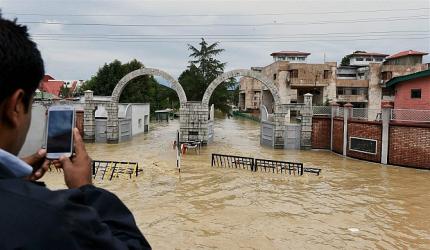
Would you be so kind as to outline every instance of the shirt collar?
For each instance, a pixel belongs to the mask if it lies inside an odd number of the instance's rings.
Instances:
[[[32,167],[22,160],[14,155],[4,150],[0,149],[0,175],[2,175],[8,177],[16,178],[20,178],[28,176],[32,173],[33,169]]]

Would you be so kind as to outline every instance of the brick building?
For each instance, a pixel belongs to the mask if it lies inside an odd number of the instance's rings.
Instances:
[[[394,103],[394,109],[409,109],[430,110],[430,70],[425,70],[419,72],[403,76],[395,77],[390,80],[386,82],[386,87],[393,89],[395,94]]]
[[[41,85],[40,83],[39,89],[40,91],[48,93],[54,95],[55,97],[59,97],[61,88],[64,86],[64,81],[59,80],[55,80],[52,76],[48,75],[45,75],[42,80]]]

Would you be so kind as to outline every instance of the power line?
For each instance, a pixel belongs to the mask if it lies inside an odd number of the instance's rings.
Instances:
[[[263,39],[280,38],[303,37],[314,37],[327,36],[334,35],[338,37],[351,37],[374,36],[379,36],[383,35],[385,36],[402,35],[406,36],[409,35],[413,35],[428,34],[429,30],[421,30],[419,31],[380,31],[361,33],[346,33],[342,32],[324,33],[295,33],[290,35],[270,34],[217,34],[219,35],[211,34],[98,34],[68,33],[36,33],[31,35],[34,37],[69,37],[92,38],[105,38],[135,38],[144,39],[157,37],[158,38],[190,38],[202,37],[219,38],[231,38],[229,39],[238,38],[258,38]]]
[[[31,37],[38,38],[60,38],[64,39],[71,38],[94,39],[102,39],[107,38],[105,39],[120,40],[149,40],[153,39],[164,40],[168,39],[169,40],[180,40],[193,38],[196,39],[201,37],[194,36],[196,37],[182,36],[173,36],[169,37],[165,36],[138,37],[132,36],[134,37],[122,36],[102,36],[98,35],[94,36],[89,35],[87,36],[58,36],[52,35],[40,36],[34,35]],[[376,37],[377,38],[382,36],[378,34],[372,35],[365,35],[367,36],[359,35],[349,35],[327,36],[298,36],[294,35],[286,36],[259,37],[252,37],[248,36],[244,37],[218,37],[214,36],[208,37],[208,39],[237,40],[251,40],[249,39],[260,40],[286,39],[311,38],[360,38],[367,37],[367,38]],[[410,37],[413,36],[420,36],[429,34],[427,33],[419,33],[417,34],[406,34],[402,35]],[[381,37],[398,37],[400,34],[387,34]]]
[[[430,36],[426,36],[422,37],[392,37],[370,38],[343,39],[334,39],[314,40],[316,39],[308,40],[272,40],[268,41],[258,40],[221,40],[218,42],[229,43],[282,43],[305,42],[336,42],[359,41],[367,41],[390,40],[417,40],[426,39],[430,38]],[[78,42],[86,42],[90,41],[105,42],[131,43],[161,43],[159,42],[167,43],[172,43],[185,42],[190,43],[196,41],[190,40],[171,40],[167,39],[161,40],[135,40],[103,39],[84,39],[86,40],[78,39],[74,39],[52,38],[37,38],[34,40],[41,41],[55,41]]]
[[[429,19],[429,16],[408,16],[404,17],[365,19],[358,19],[330,21],[306,22],[293,22],[289,23],[285,22],[277,23],[276,22],[272,23],[250,24],[229,24],[223,23],[201,24],[125,24],[103,23],[76,23],[52,22],[32,21],[20,22],[26,24],[36,24],[53,25],[76,26],[98,26],[121,27],[214,27],[218,26],[227,27],[250,27],[273,26],[283,26],[302,25],[323,24],[346,23],[356,23],[379,22],[403,21],[406,20],[416,20]]]
[[[5,12],[5,14],[21,16],[38,16],[47,17],[58,16],[65,17],[63,16],[72,17],[132,17],[130,16],[137,17],[137,16],[144,17],[217,17],[215,16],[226,17],[230,16],[237,17],[243,17],[266,16],[276,16],[299,15],[313,15],[328,14],[361,13],[388,12],[403,11],[401,12],[410,11],[416,11],[429,10],[430,8],[411,8],[409,9],[388,9],[366,10],[337,11],[311,12],[298,12],[276,13],[272,13],[238,14],[167,14],[163,15],[143,14],[67,14],[49,13],[51,14],[43,13],[25,13],[9,12]]]

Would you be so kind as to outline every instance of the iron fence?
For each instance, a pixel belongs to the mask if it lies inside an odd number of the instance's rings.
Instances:
[[[102,181],[105,177],[110,179],[111,181],[114,177],[118,179],[120,175],[128,175],[130,179],[134,176],[138,177],[139,173],[144,170],[139,167],[137,162],[129,162],[109,161],[97,160],[93,160],[92,172],[94,180],[98,175]]]
[[[418,122],[425,122],[430,123],[430,110],[425,110],[405,109],[392,109],[391,112],[391,120],[397,121]]]
[[[281,173],[292,175],[297,175],[301,176],[304,172],[313,174],[320,175],[322,169],[316,168],[304,168],[303,163],[299,163],[282,161],[263,159],[256,159],[249,157],[237,156],[233,155],[215,154],[213,152],[211,160],[211,166],[214,167],[232,168],[245,169],[249,170],[254,171],[277,173]]]
[[[368,109],[366,108],[353,108],[352,111],[351,117],[355,119],[366,120],[368,119]]]
[[[313,115],[331,115],[331,106],[314,106],[312,107],[313,109]]]

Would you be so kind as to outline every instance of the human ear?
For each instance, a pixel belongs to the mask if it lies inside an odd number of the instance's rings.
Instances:
[[[4,116],[2,117],[4,121],[8,123],[11,127],[17,127],[19,126],[21,121],[22,115],[24,115],[26,111],[26,106],[24,101],[25,95],[25,91],[21,89],[17,89],[13,94],[9,96],[5,102],[5,104],[3,112]]]

